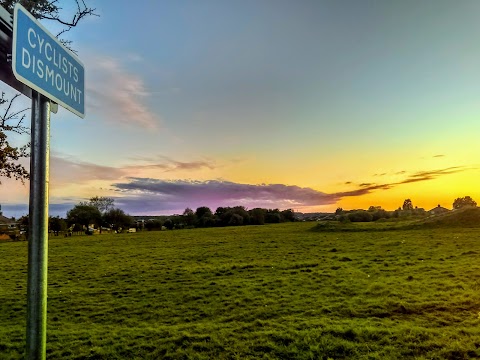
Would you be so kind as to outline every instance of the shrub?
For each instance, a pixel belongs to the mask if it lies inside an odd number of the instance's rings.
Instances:
[[[373,216],[370,212],[363,210],[357,210],[359,211],[352,212],[348,214],[348,219],[352,222],[369,222],[373,220]]]

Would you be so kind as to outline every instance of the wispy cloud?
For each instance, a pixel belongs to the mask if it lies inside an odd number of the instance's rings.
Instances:
[[[89,93],[89,107],[88,111],[101,113],[105,117],[116,124],[121,123],[129,125],[140,126],[149,129],[157,129],[161,121],[159,117],[148,108],[144,101],[149,95],[143,80],[139,76],[124,69],[119,61],[108,57],[101,57],[97,56],[91,59],[89,58],[87,90]]]
[[[181,161],[177,160],[164,156],[160,156],[156,158],[139,157],[132,159],[135,163],[134,165],[130,165],[125,168],[128,169],[136,169],[138,170],[143,169],[147,170],[152,169],[156,169],[166,171],[164,172],[199,170],[205,168],[212,170],[218,167],[215,161],[208,159],[189,161]]]
[[[473,168],[461,166],[458,166],[441,169],[433,170],[416,172],[407,176],[407,177],[400,181],[388,183],[381,184],[369,183],[362,183],[358,185],[359,189],[354,190],[345,192],[337,193],[336,194],[341,197],[350,196],[359,196],[364,195],[376,190],[387,190],[400,185],[418,182],[433,180],[441,176],[462,172],[473,170]],[[399,172],[395,173],[395,175],[401,175],[406,173],[404,170]]]
[[[51,155],[51,177],[52,181],[56,186],[64,184],[81,183],[96,180],[118,180],[127,174],[126,171],[120,168],[100,165],[80,160],[66,156],[57,155]]]
[[[52,183],[56,186],[75,183],[76,184],[99,180],[110,181],[120,181],[124,178],[137,174],[141,171],[146,170],[156,170],[165,173],[178,171],[187,172],[192,172],[197,170],[208,169],[213,170],[219,166],[213,161],[209,159],[186,161],[182,161],[163,156],[158,156],[157,158],[139,157],[130,159],[131,163],[123,166],[111,166],[101,165],[81,160],[74,157],[59,153],[53,153],[51,156],[51,177]]]
[[[437,158],[445,157],[447,155],[439,154],[437,155],[432,156],[435,158]]]
[[[362,183],[358,186],[363,187],[368,187],[374,185],[373,183]]]
[[[443,169],[432,170],[428,171],[423,171],[415,173],[409,176],[410,177],[404,181],[407,182],[413,182],[408,180],[411,180],[420,179],[420,181],[434,179],[440,176],[445,175],[452,174],[469,170],[471,170],[471,168],[469,168],[461,166],[457,166],[455,167],[451,167]]]

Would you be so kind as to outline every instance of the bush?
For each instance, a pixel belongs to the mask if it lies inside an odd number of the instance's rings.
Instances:
[[[240,215],[235,213],[230,217],[230,219],[228,223],[229,226],[238,226],[243,224],[243,222],[244,218]]]
[[[348,219],[352,222],[368,222],[373,221],[373,216],[370,212],[363,210],[357,210],[359,211],[352,212],[348,214]]]
[[[170,219],[166,219],[164,223],[164,225],[167,229],[172,230],[174,227],[174,222]]]
[[[157,230],[161,230],[162,226],[162,224],[160,220],[150,220],[145,223],[145,227],[148,231]]]

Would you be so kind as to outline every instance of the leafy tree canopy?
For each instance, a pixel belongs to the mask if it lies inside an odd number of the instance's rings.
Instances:
[[[88,204],[96,208],[103,214],[112,209],[113,209],[114,204],[114,200],[113,198],[105,197],[100,197],[97,196],[90,198]]]
[[[466,196],[464,197],[458,198],[454,200],[453,204],[453,208],[455,209],[459,209],[464,207],[467,206],[473,206],[473,207],[477,206],[477,204],[470,196]]]
[[[134,222],[133,218],[127,214],[122,210],[117,208],[113,208],[106,211],[103,216],[104,221],[115,230],[123,229],[128,228],[132,226]]]
[[[96,224],[100,223],[102,216],[99,210],[93,206],[92,206],[87,203],[80,203],[76,205],[71,210],[67,212],[67,220],[69,224],[80,224],[86,226],[90,224]]]

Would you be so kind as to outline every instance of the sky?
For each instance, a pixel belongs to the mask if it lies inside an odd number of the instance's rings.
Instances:
[[[235,206],[293,209],[299,212],[332,212],[337,208],[352,209],[379,206],[391,211],[399,207],[407,197],[416,206],[429,210],[439,204],[450,209],[455,198],[469,196],[480,203],[480,140],[480,46],[478,42],[480,2],[473,0],[378,1],[362,0],[229,0],[137,0],[133,9],[131,1],[85,0],[100,16],[90,17],[64,36],[71,43],[86,70],[86,117],[82,119],[64,109],[51,116],[50,191],[50,214],[63,216],[77,203],[98,195],[115,198],[115,205],[132,215],[154,215],[182,213],[185,208]],[[4,215],[19,217],[28,213],[29,184],[1,177],[0,202]],[[74,1],[61,0],[62,11],[68,15]],[[54,34],[58,26],[47,21],[42,24]],[[29,99],[23,97],[16,106],[29,106]],[[0,90],[15,94],[6,84],[0,84]],[[19,144],[29,139],[11,137]]]

